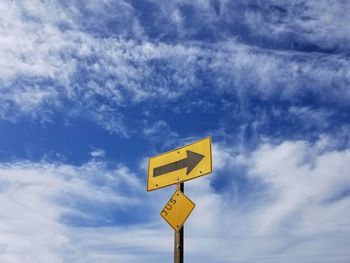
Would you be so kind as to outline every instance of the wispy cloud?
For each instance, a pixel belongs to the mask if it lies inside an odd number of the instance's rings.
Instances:
[[[0,61],[1,99],[0,114],[1,118],[15,121],[20,115],[49,122],[54,112],[65,112],[68,118],[74,116],[83,116],[92,120],[111,132],[127,137],[133,133],[130,127],[127,108],[140,104],[150,115],[155,114],[151,105],[178,101],[193,96],[197,98],[190,103],[185,99],[186,104],[174,106],[174,111],[188,111],[190,107],[211,104],[207,97],[200,100],[198,94],[207,94],[218,99],[228,91],[238,102],[245,111],[249,111],[246,101],[255,96],[263,100],[294,101],[305,103],[305,96],[311,95],[319,101],[346,104],[349,100],[348,84],[350,68],[348,60],[340,54],[306,53],[301,50],[270,49],[246,42],[229,35],[209,45],[180,38],[173,43],[150,38],[140,33],[144,37],[136,37],[135,32],[128,27],[128,34],[122,34],[122,27],[116,26],[116,34],[111,33],[108,38],[94,33],[92,18],[108,12],[112,6],[127,10],[124,15],[110,17],[111,20],[124,21],[126,17],[136,25],[142,20],[136,6],[123,2],[118,2],[117,6],[108,1],[98,5],[92,1],[83,8],[78,8],[78,2],[68,6],[37,1],[29,3],[13,2],[2,2],[0,8],[5,15],[1,17],[3,35],[0,45]],[[206,2],[193,3],[196,9],[179,1],[167,11],[163,5],[155,2],[152,10],[165,14],[177,12],[182,20],[191,14],[195,15],[198,10],[207,10],[207,16],[213,19],[229,19],[227,11],[238,7],[225,2],[210,3]],[[296,21],[297,14],[292,12],[293,8],[301,8],[313,16],[322,10],[310,3],[302,7],[297,3],[283,7],[279,7],[271,2],[259,9],[244,4],[246,17],[250,12],[263,21],[254,22],[264,28],[270,28],[267,16],[258,16],[256,12],[280,12],[284,9],[290,12],[291,21]],[[110,33],[113,27],[107,27],[108,20],[106,15],[95,27],[105,29]],[[339,6],[330,10],[328,15],[335,16],[343,9]],[[85,22],[78,18],[86,14],[92,16]],[[283,32],[292,31],[284,28],[297,22],[284,23]],[[66,105],[70,105],[69,113],[64,110]],[[139,130],[150,129],[142,125]],[[221,10],[218,18],[215,9]],[[141,25],[137,32],[143,32]],[[207,23],[202,19],[198,23]],[[315,38],[321,38],[321,34]]]
[[[105,151],[102,149],[93,149],[90,153],[90,154],[93,158],[104,157],[105,155]]]

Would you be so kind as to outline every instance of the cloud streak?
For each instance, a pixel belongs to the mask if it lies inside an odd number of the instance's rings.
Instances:
[[[113,133],[126,137],[132,136],[127,108],[139,106],[145,107],[152,115],[156,115],[152,106],[155,102],[163,106],[170,102],[184,102],[184,106],[176,108],[181,111],[185,106],[194,108],[197,104],[189,105],[187,97],[203,97],[202,102],[198,101],[198,105],[211,103],[205,94],[218,98],[227,91],[245,111],[249,111],[249,105],[245,104],[252,98],[263,100],[289,101],[304,104],[309,97],[320,102],[346,105],[350,98],[347,88],[350,78],[350,62],[340,54],[308,53],[292,50],[268,49],[240,41],[233,37],[228,37],[210,45],[180,40],[175,43],[163,42],[145,37],[131,39],[120,33],[107,38],[94,34],[90,29],[90,22],[83,23],[78,17],[86,13],[94,17],[108,10],[112,3],[108,1],[97,8],[92,1],[79,13],[75,3],[70,7],[39,2],[21,4],[16,1],[8,5],[4,2],[0,7],[6,15],[1,18],[4,33],[0,45],[1,49],[0,74],[1,103],[0,118],[15,121],[22,116],[45,122],[50,121],[56,112],[63,113],[69,118],[81,116],[92,120]],[[141,17],[137,17],[137,8],[120,1],[120,8],[129,10],[125,16],[130,16],[136,21],[141,21]],[[318,8],[310,5],[305,12],[317,12]],[[181,3],[177,3],[172,10],[181,10]],[[220,4],[222,12],[229,4],[224,2]],[[212,5],[208,3],[201,8],[213,9]],[[336,15],[340,8],[336,8],[329,14]],[[69,113],[64,110],[66,105],[70,105]],[[140,131],[149,127],[139,127]],[[293,8],[299,8],[296,2]],[[265,8],[272,8],[270,3]]]

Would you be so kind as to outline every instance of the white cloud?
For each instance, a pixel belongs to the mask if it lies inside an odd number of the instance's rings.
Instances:
[[[348,175],[350,154],[349,150],[336,150],[324,141],[313,145],[303,141],[287,141],[278,145],[264,144],[251,154],[246,153],[241,156],[230,151],[228,146],[217,145],[214,154],[219,165],[213,174],[186,183],[185,193],[197,204],[186,224],[186,258],[206,262],[281,262],[292,262],[304,260],[308,262],[346,262],[349,257],[347,246],[350,229],[348,224],[350,200],[349,196],[350,182]],[[172,187],[146,194],[145,183],[123,165],[114,170],[109,170],[101,163],[92,162],[79,167],[60,164],[55,165],[26,163],[2,164],[0,168],[0,204],[3,209],[0,213],[1,262],[47,262],[113,262],[120,260],[137,263],[142,257],[155,262],[171,260],[173,232],[159,216],[159,212],[173,191]],[[98,210],[87,210],[83,208],[96,205],[117,208],[115,218],[125,213],[131,215],[148,215],[145,220],[137,223],[128,222],[106,225],[101,220],[97,225],[83,226],[70,222],[70,217],[80,217],[81,223],[99,219],[109,220],[114,219]],[[236,174],[232,167],[237,163],[246,167],[246,185],[235,180]],[[224,190],[217,192],[212,183],[225,177],[233,180],[237,185],[232,184],[226,178]],[[236,196],[234,187],[246,187],[246,192],[240,192],[241,196]],[[254,183],[258,183],[261,187],[254,187]]]
[[[140,192],[138,199],[142,194],[144,189],[137,177],[126,168],[122,166],[114,171],[107,171],[100,163],[89,163],[81,167],[75,167],[67,165],[53,165],[42,163],[38,164],[26,163],[16,163],[12,164],[2,164],[0,168],[0,179],[1,185],[0,200],[1,210],[0,215],[1,229],[0,241],[1,247],[0,262],[66,262],[64,259],[67,251],[73,246],[71,232],[79,232],[78,229],[71,228],[64,224],[62,220],[65,215],[75,216],[81,216],[87,221],[99,216],[92,211],[86,212],[78,204],[82,202],[88,203],[121,207],[126,208],[135,206],[135,193]],[[131,192],[123,188],[132,188]]]
[[[224,0],[210,0],[186,1],[180,0],[165,4],[160,1],[151,1],[160,10],[157,17],[150,20],[155,24],[163,23],[163,30],[160,34],[161,36],[169,34],[174,35],[181,40],[213,39],[217,40],[238,39],[243,42],[258,46],[269,46],[273,48],[288,50],[308,48],[317,50],[341,52],[348,52],[350,15],[347,11],[350,7],[348,1],[339,1],[335,3],[331,0],[311,1],[294,0],[290,1],[269,0],[262,2],[249,0],[242,2],[235,2]]]
[[[350,181],[347,174],[349,168],[350,154],[349,150],[340,152],[334,151],[323,153],[319,153],[316,149],[304,142],[286,142],[277,147],[265,146],[255,153],[251,174],[258,176],[270,186],[277,198],[268,208],[264,210],[258,218],[256,224],[260,231],[264,232],[268,231],[272,228],[278,228],[279,224],[294,216],[303,218],[303,213],[307,212],[309,208],[319,207],[328,210],[332,210],[334,205],[337,205],[337,201],[333,202],[329,201],[350,188]],[[314,220],[322,218],[319,214]],[[336,217],[334,222],[330,220],[329,225],[336,222]]]
[[[214,174],[186,183],[185,193],[196,203],[196,207],[186,223],[187,247],[186,251],[188,259],[206,262],[281,262],[293,262],[297,261],[314,262],[346,262],[349,256],[347,248],[348,236],[344,233],[349,233],[350,229],[347,223],[350,217],[349,210],[350,199],[347,193],[350,188],[350,181],[348,175],[350,154],[349,150],[336,150],[331,141],[324,138],[319,142],[313,144],[303,141],[287,141],[278,145],[264,144],[251,154],[246,152],[240,155],[226,146],[216,144],[213,151],[214,159]],[[243,186],[247,183],[235,179],[238,175],[234,169],[236,165],[244,166],[249,186]],[[223,180],[225,185],[223,190],[216,192],[212,185],[213,180]],[[246,191],[257,191],[255,192],[240,192],[241,196],[235,194],[235,187],[241,188],[245,187]],[[230,178],[237,185],[232,184],[226,177]],[[260,187],[253,187],[257,181]]]
[[[1,23],[0,58],[0,65],[1,71],[0,78],[5,84],[18,77],[46,77],[53,78],[60,83],[64,83],[68,79],[70,74],[76,65],[73,60],[66,60],[61,57],[61,52],[70,46],[66,39],[69,36],[58,29],[50,20],[49,8],[39,1],[33,1],[25,3],[22,5],[15,1],[6,1],[1,1],[0,8],[2,15],[0,19]],[[62,11],[56,8],[52,9],[63,15],[61,16],[62,22],[66,20]]]
[[[327,49],[334,49],[343,50],[348,48],[349,36],[350,31],[347,25],[350,23],[350,17],[347,11],[350,7],[349,1],[340,1],[335,4],[329,0],[324,0],[316,2],[312,1],[299,1],[299,0],[281,3],[282,2],[273,0],[262,4],[245,12],[245,22],[257,35],[261,35],[269,38],[282,40],[286,37],[292,38],[296,42],[300,42],[306,44],[313,44],[316,46]]]
[[[65,111],[64,105],[68,102],[71,107],[68,116],[86,115],[106,129],[127,137],[133,132],[128,129],[127,119],[122,111],[125,107],[147,101],[151,106],[155,99],[161,97],[163,102],[180,99],[194,89],[218,95],[217,91],[229,91],[241,100],[242,106],[247,97],[254,95],[267,99],[274,97],[287,100],[297,100],[309,90],[319,98],[336,102],[348,102],[350,97],[347,86],[350,76],[349,62],[340,55],[306,54],[301,52],[265,50],[252,46],[241,44],[232,37],[210,45],[204,45],[193,42],[179,41],[175,44],[164,43],[136,37],[126,40],[127,33],[117,26],[117,32],[108,38],[104,38],[88,30],[93,21],[86,24],[80,18],[86,12],[95,18],[111,8],[111,1],[104,1],[101,6],[90,0],[85,9],[76,7],[77,3],[67,8],[63,5],[39,1],[26,2],[6,1],[0,4],[1,18],[0,28],[2,35],[0,42],[0,91],[2,95],[0,99],[0,118],[14,120],[20,116],[28,116],[49,121],[51,113],[56,110]],[[124,16],[103,17],[118,21],[138,21],[132,6],[120,1],[120,9],[126,11]],[[179,6],[185,3],[180,1],[169,9],[159,4],[165,18],[169,13],[174,13],[179,21]],[[197,6],[207,12],[208,17],[214,16],[212,4],[206,1],[198,1]],[[220,9],[230,8],[222,1]],[[104,28],[103,20],[96,30]],[[187,110],[179,105],[178,110]],[[134,32],[129,27],[126,31]]]
[[[112,38],[101,38],[88,32],[75,20],[81,14],[59,5],[37,1],[21,4],[15,1],[7,1],[0,3],[0,11],[5,15],[0,18],[0,28],[2,35],[0,42],[0,91],[2,95],[0,99],[0,117],[14,121],[22,115],[49,120],[51,112],[56,110],[63,111],[62,104],[69,102],[72,106],[68,115],[86,115],[98,123],[106,129],[124,136],[128,136],[128,132],[125,127],[124,116],[120,112],[120,108],[130,104],[161,96],[164,100],[176,98],[192,87],[195,81],[193,72],[199,50],[178,45],[156,44],[123,39],[122,34]],[[93,10],[96,5],[91,2],[87,9]],[[164,70],[164,74],[159,74],[158,70]],[[107,9],[98,9],[97,13]],[[158,68],[159,63],[164,64]],[[68,28],[62,27],[63,23]],[[149,65],[154,61],[154,66]],[[169,75],[168,70],[173,72]]]
[[[105,155],[105,151],[102,149],[96,149],[98,148],[94,149],[90,152],[90,154],[93,158],[100,157],[104,157]]]

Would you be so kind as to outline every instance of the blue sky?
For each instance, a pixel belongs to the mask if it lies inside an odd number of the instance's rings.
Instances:
[[[149,157],[207,136],[212,136],[214,171],[211,175],[186,183],[186,193],[197,205],[186,223],[186,260],[223,263],[240,262],[327,262],[344,263],[349,261],[350,207],[350,2],[325,0],[315,1],[252,1],[201,0],[187,1],[104,1],[2,0],[0,4],[0,237],[0,262],[82,262],[86,263],[133,262],[172,262],[173,232],[159,214],[175,188],[171,187],[146,193],[147,161]]]

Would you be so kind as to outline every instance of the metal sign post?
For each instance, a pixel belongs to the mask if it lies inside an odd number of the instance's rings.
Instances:
[[[174,263],[183,263],[184,253],[184,224],[179,231],[174,231]],[[184,193],[184,183],[180,183],[176,185],[176,189],[181,192]]]

